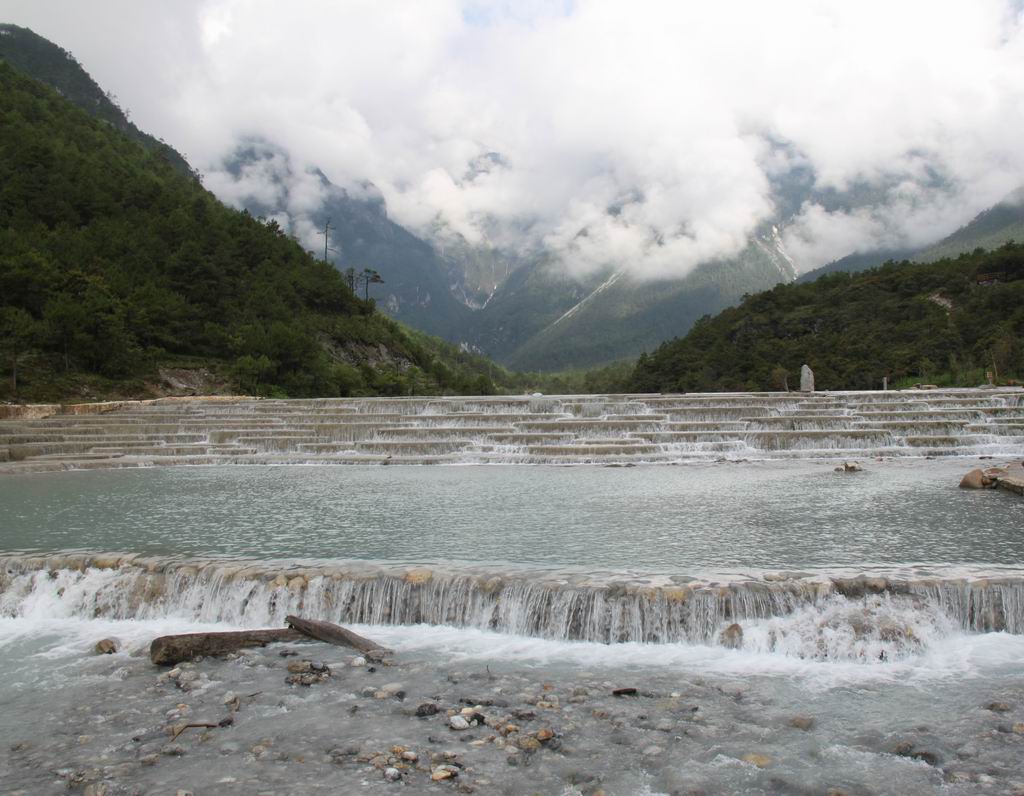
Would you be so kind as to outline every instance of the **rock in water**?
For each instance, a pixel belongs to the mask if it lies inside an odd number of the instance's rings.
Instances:
[[[815,390],[813,372],[807,364],[801,366],[801,375],[800,390],[803,392],[814,392]]]
[[[719,641],[722,646],[733,649],[739,649],[743,643],[743,632],[742,628],[739,624],[735,623],[729,626],[722,631],[719,636]]]
[[[112,654],[118,651],[119,647],[117,639],[107,638],[96,643],[94,649],[97,654]]]
[[[965,475],[959,484],[960,488],[971,489],[982,489],[990,487],[993,481],[985,476],[981,469],[973,469]]]

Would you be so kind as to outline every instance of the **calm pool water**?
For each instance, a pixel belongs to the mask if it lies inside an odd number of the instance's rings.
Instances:
[[[664,467],[257,467],[169,468],[32,475],[0,479],[0,550],[82,549],[271,558],[314,558],[577,566],[659,572],[693,568],[756,567],[762,569],[912,563],[973,563],[1018,564],[1024,562],[1024,501],[1005,493],[957,490],[958,478],[974,463],[969,461],[868,463],[864,473],[839,475],[827,464],[802,462]]]

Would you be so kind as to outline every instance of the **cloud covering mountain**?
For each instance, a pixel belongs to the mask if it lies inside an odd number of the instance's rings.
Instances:
[[[943,236],[1024,183],[1024,80],[1024,13],[1018,0],[905,0],[901,2],[809,0],[780,3],[625,3],[606,0],[513,3],[440,0],[426,2],[218,0],[143,1],[5,0],[2,17],[64,44],[133,111],[136,121],[183,150],[227,201],[240,184],[217,173],[239,141],[259,137],[284,148],[295,165],[292,201],[316,204],[321,189],[306,167],[317,166],[337,185],[355,192],[369,180],[384,196],[390,217],[413,230],[457,234],[469,242],[552,253],[577,274],[613,266],[643,277],[681,276],[700,263],[737,256],[757,231],[783,215],[782,186],[799,173],[808,190],[791,195],[783,242],[804,270],[857,250],[919,246]],[[257,170],[245,175],[248,195],[278,190]]]

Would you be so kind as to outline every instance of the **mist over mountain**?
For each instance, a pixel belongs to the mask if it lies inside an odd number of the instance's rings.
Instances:
[[[637,8],[606,0],[545,4],[494,4],[465,0],[409,5],[296,3],[282,16],[270,1],[184,0],[174,5],[8,1],[4,15],[75,51],[102,83],[119,94],[144,126],[175,142],[205,174],[250,136],[276,143],[302,168],[316,167],[342,189],[368,181],[382,191],[391,219],[422,238],[440,226],[475,247],[552,255],[571,273],[588,277],[609,267],[652,279],[681,278],[704,262],[729,262],[778,216],[793,218],[781,231],[788,252],[802,272],[869,247],[917,248],[947,235],[1024,182],[1024,157],[1016,138],[1024,117],[1020,76],[1024,61],[1021,5],[1013,0],[849,4],[832,0],[804,0],[778,7],[746,2],[740,11],[711,4],[666,4]],[[777,182],[796,172],[807,175],[817,193],[874,193],[875,202],[837,209],[816,198],[786,197]]]
[[[886,262],[911,260],[917,262],[931,262],[970,253],[977,249],[993,250],[1011,242],[1024,242],[1024,187],[1013,192],[992,207],[983,211],[968,223],[940,240],[918,249],[882,249],[852,254],[799,276],[799,282],[809,282],[829,273],[841,272],[854,273],[876,267]]]
[[[48,14],[24,0],[12,0],[9,15],[70,46],[155,129],[188,151],[219,198],[277,221],[309,251],[323,257],[324,227],[330,220],[327,260],[340,268],[375,268],[384,278],[371,295],[392,316],[518,367],[544,369],[591,365],[631,356],[687,331],[697,318],[819,266],[852,257],[865,264],[926,250],[1024,183],[1024,156],[1014,134],[1024,123],[1021,5],[1003,0],[938,7],[914,0],[897,8],[810,1],[778,10],[750,3],[739,26],[733,13],[710,6],[632,10],[603,0],[516,9],[447,0],[428,9],[340,5],[325,9],[300,4],[275,26],[266,26],[270,4],[197,1],[120,10],[139,34],[131,43],[117,38],[111,5],[88,10],[57,0]]]
[[[286,152],[265,141],[251,140],[240,145],[216,170],[206,175],[206,185],[228,203],[257,215],[274,219],[314,255],[324,258],[324,230],[329,221],[326,260],[341,270],[371,268],[380,272],[385,282],[373,286],[370,294],[391,317],[456,342],[470,314],[469,308],[452,297],[444,264],[430,245],[389,219],[385,202],[376,187],[366,182],[344,188],[334,185],[319,169],[298,167]]]

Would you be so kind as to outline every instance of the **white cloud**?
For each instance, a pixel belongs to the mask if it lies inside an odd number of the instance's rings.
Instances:
[[[819,201],[806,203],[785,237],[802,267],[811,267],[859,248],[918,242],[946,233],[1024,182],[1024,150],[1018,140],[1024,124],[1024,43],[1020,5],[1012,0],[792,0],[786,3],[624,2],[617,0],[512,3],[475,0],[302,0],[284,5],[268,0],[141,1],[7,0],[9,20],[31,26],[74,52],[101,82],[131,107],[139,124],[182,148],[203,172],[221,160],[243,136],[260,136],[287,148],[299,175],[315,164],[342,186],[368,179],[380,187],[394,219],[423,231],[442,222],[471,240],[554,248],[572,268],[585,269],[611,264],[651,276],[683,271],[700,262],[736,253],[775,209],[770,181],[796,162],[812,168],[820,189],[867,191],[867,203],[830,211]],[[472,166],[487,152],[500,152],[503,164],[472,175]],[[233,188],[211,174],[211,186],[230,199]],[[307,184],[297,200],[315,204],[318,195]],[[787,154],[767,148],[768,138],[788,144]]]

